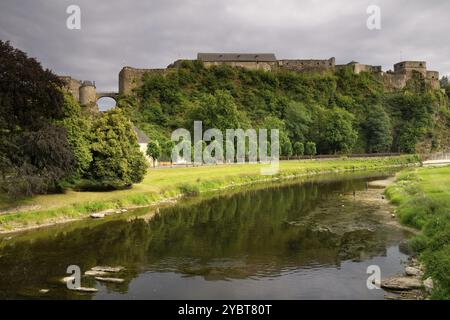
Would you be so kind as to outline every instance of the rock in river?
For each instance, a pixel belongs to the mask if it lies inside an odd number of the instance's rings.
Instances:
[[[411,277],[392,277],[394,278],[389,278],[382,281],[381,283],[381,287],[385,289],[402,291],[407,290],[409,290],[418,289],[422,287],[422,283],[419,279]]]
[[[423,273],[420,269],[413,267],[406,267],[405,269],[405,273],[407,276],[414,277],[419,277],[423,275]]]
[[[95,279],[101,282],[118,283],[122,283],[126,280],[123,279],[117,278],[107,278],[99,277],[95,277]]]
[[[117,267],[99,266],[97,266],[93,268],[92,267],[91,271],[104,272],[111,273],[115,273],[120,272],[125,269],[124,268],[124,267],[119,266]]]
[[[98,271],[90,270],[85,272],[85,276],[103,276],[109,274],[108,272],[102,271]]]
[[[98,292],[98,289],[94,288],[89,288],[81,287],[77,287],[79,288],[68,289],[70,290],[80,292],[89,293],[93,293]]]
[[[428,293],[431,293],[432,292],[434,288],[434,284],[432,278],[427,278],[424,282],[424,284],[423,282],[425,288]]]
[[[100,219],[105,217],[105,214],[103,213],[93,213],[95,214],[91,214],[91,218],[96,219]]]

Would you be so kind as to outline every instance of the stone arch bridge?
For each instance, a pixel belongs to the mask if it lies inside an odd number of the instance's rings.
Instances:
[[[102,98],[111,98],[117,101],[119,94],[118,92],[97,92],[96,95],[96,99],[97,101]]]
[[[117,101],[119,94],[118,92],[97,92],[95,82],[87,81],[82,82],[67,76],[61,76],[60,78],[65,84],[66,89],[70,92],[79,103],[83,106],[95,107],[99,99],[107,97],[113,99]]]

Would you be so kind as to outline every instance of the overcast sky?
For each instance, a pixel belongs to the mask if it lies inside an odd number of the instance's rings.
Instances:
[[[197,52],[274,52],[278,58],[323,58],[336,57],[338,63],[346,63],[352,60],[375,65],[382,65],[385,71],[392,68],[393,63],[403,60],[427,60],[429,70],[439,70],[441,75],[450,74],[450,0],[420,0],[325,0],[177,0],[95,0],[0,0],[0,40],[10,40],[12,44],[36,58],[46,67],[59,74],[68,75],[80,80],[95,80],[99,91],[117,90],[119,72],[123,66],[150,68],[165,67],[176,59],[185,58],[194,59]],[[81,7],[81,30],[69,30],[66,26],[67,15],[66,10],[71,3]],[[366,9],[371,3],[381,7],[381,30],[368,30],[366,23],[368,16]]]

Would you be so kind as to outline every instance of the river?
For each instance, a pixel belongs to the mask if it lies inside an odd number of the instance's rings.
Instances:
[[[401,272],[408,256],[400,250],[402,242],[409,236],[407,232],[391,223],[389,205],[375,199],[381,196],[381,191],[367,189],[367,181],[385,178],[389,173],[372,172],[328,175],[302,181],[292,181],[244,188],[183,200],[176,204],[157,209],[140,209],[121,216],[95,221],[88,220],[0,238],[0,299],[40,298],[51,299],[384,299],[384,290],[368,290],[366,283],[368,266],[378,265],[384,278]],[[68,265],[78,265],[83,272],[95,266],[124,266],[125,270],[115,276],[126,280],[120,284],[107,284],[98,282],[90,277],[82,277],[82,286],[98,288],[98,293],[84,294],[68,290],[59,280],[66,275]]]

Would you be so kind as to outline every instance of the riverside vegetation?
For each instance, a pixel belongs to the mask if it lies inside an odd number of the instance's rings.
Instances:
[[[397,212],[401,222],[421,230],[420,234],[414,237],[410,242],[413,249],[419,253],[420,260],[424,263],[426,272],[424,277],[432,277],[435,283],[435,287],[431,298],[442,299],[450,299],[450,183],[450,166],[433,168],[417,168],[403,172],[397,177],[397,182],[386,190],[386,194],[393,203],[399,205]]]
[[[313,160],[295,161],[281,161],[279,173],[273,176],[261,176],[260,171],[262,165],[246,164],[210,166],[203,166],[192,168],[173,168],[151,169],[141,183],[134,185],[132,189],[128,189],[105,192],[98,191],[82,192],[74,190],[68,190],[64,193],[37,196],[19,201],[9,202],[6,198],[2,202],[4,214],[0,215],[0,231],[9,231],[83,218],[92,213],[112,209],[148,206],[157,202],[184,195],[195,195],[202,192],[271,180],[276,180],[292,178],[298,176],[308,176],[323,173],[370,170],[411,165],[416,163],[420,160],[414,156],[365,159],[338,159],[317,161]],[[12,210],[6,209],[12,205],[14,206]]]
[[[355,74],[349,69],[341,69],[333,73],[300,73],[284,70],[270,72],[250,70],[223,65],[205,68],[200,61],[184,61],[179,67],[168,69],[167,74],[147,74],[141,87],[135,90],[135,95],[120,98],[117,105],[154,141],[158,141],[162,149],[161,157],[166,158],[170,149],[169,136],[174,129],[183,128],[193,131],[193,121],[202,121],[204,129],[217,128],[223,131],[229,128],[280,129],[281,156],[301,155],[305,153],[334,154],[383,152],[424,153],[444,148],[449,145],[450,113],[448,106],[448,91],[435,90],[429,87],[418,76],[409,81],[405,89],[398,92],[387,92],[380,78],[370,73]],[[443,78],[443,87],[448,89]]]

